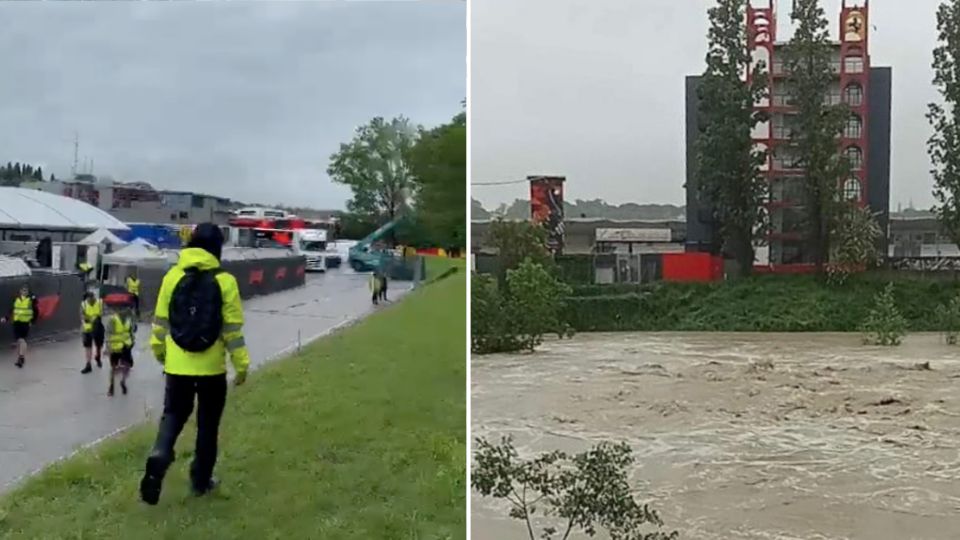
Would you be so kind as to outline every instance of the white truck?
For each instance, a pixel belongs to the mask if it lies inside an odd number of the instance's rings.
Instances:
[[[306,271],[317,272],[325,272],[327,267],[327,231],[319,229],[294,230],[292,246],[294,252],[304,256],[306,261],[305,267]]]

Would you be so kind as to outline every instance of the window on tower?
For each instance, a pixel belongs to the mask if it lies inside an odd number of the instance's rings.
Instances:
[[[863,154],[861,149],[856,146],[850,146],[845,149],[844,154],[848,161],[852,170],[857,171],[862,169],[863,163]]]
[[[847,85],[844,91],[844,100],[847,105],[854,107],[861,106],[863,101],[863,88],[857,82]]]
[[[859,139],[862,135],[862,121],[859,115],[853,114],[848,120],[844,130],[844,137],[851,139]]]

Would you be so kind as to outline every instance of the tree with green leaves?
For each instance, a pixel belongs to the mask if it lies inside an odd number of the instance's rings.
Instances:
[[[960,245],[960,125],[957,115],[960,104],[960,64],[960,0],[951,0],[941,3],[937,11],[938,46],[933,51],[934,84],[940,95],[941,103],[930,103],[927,117],[935,131],[928,142],[928,152],[931,159],[934,184],[933,194],[937,203],[934,210],[944,231],[954,243]]]
[[[864,333],[864,343],[885,346],[895,346],[900,345],[901,341],[907,330],[907,322],[897,306],[893,283],[889,283],[875,298],[875,304],[864,321],[861,328]]]
[[[592,537],[602,530],[613,540],[672,540],[679,537],[677,532],[664,532],[662,520],[656,511],[636,500],[627,473],[634,461],[630,447],[624,443],[614,444],[603,442],[588,450],[574,455],[559,451],[548,452],[531,459],[522,459],[510,438],[503,438],[498,445],[481,438],[476,440],[476,449],[471,485],[482,496],[505,500],[509,505],[509,516],[524,523],[529,540],[566,540],[576,531]]]
[[[829,279],[836,284],[843,284],[851,273],[876,265],[881,256],[879,244],[883,236],[883,232],[871,209],[854,205],[844,205],[833,221],[833,228],[831,232],[831,241],[830,264],[827,270]]]
[[[25,182],[38,180],[43,181],[42,168],[35,168],[29,164],[25,164],[9,162],[4,166],[0,167],[0,186],[19,186]]]
[[[724,253],[736,261],[739,275],[747,276],[751,273],[755,257],[755,240],[764,229],[763,204],[767,190],[767,183],[760,170],[767,154],[753,143],[751,130],[765,118],[753,105],[767,93],[765,67],[762,63],[752,64],[746,25],[746,11],[748,0],[719,0],[708,12],[709,21],[707,67],[700,81],[699,94],[699,114],[701,129],[696,142],[695,179],[699,196],[712,207],[718,225]]]
[[[422,130],[418,139],[411,152],[410,166],[417,186],[417,198],[416,209],[417,215],[436,245],[451,248],[465,247],[467,240],[467,222],[465,205],[467,180],[466,145],[467,126],[465,112],[454,117],[452,121],[430,130]]]
[[[327,172],[333,181],[350,187],[354,195],[347,204],[349,212],[357,215],[358,220],[366,220],[382,224],[394,219],[407,209],[415,188],[414,179],[409,162],[411,152],[417,139],[418,129],[405,118],[399,117],[388,121],[380,116],[357,128],[352,140],[348,143],[341,144],[339,150],[332,156]]]
[[[791,18],[796,25],[795,34],[783,50],[784,64],[789,94],[797,108],[789,143],[797,166],[804,170],[804,210],[808,231],[807,240],[818,274],[823,274],[830,250],[831,231],[834,219],[840,209],[839,192],[840,183],[850,172],[849,164],[839,151],[837,139],[850,117],[849,109],[844,104],[832,105],[827,100],[831,86],[836,78],[832,65],[834,48],[828,33],[829,22],[819,0],[795,0]]]
[[[551,254],[547,244],[547,232],[541,225],[532,223],[528,221],[517,221],[498,219],[491,222],[482,245],[493,247],[497,252],[498,270],[497,274],[501,285],[506,282],[507,272],[518,267],[523,261],[527,259],[547,267],[552,266],[553,262]]]

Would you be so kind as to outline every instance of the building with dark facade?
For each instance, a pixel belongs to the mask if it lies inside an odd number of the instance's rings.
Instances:
[[[835,43],[832,64],[835,80],[825,100],[831,104],[845,103],[851,110],[851,115],[839,139],[838,148],[849,160],[852,170],[847,178],[838,179],[841,196],[854,203],[871,209],[878,217],[882,230],[887,231],[889,219],[890,151],[892,69],[872,66],[869,47],[869,8],[867,0],[843,0],[840,15],[840,39]],[[786,78],[782,53],[785,43],[777,40],[776,32],[777,22],[774,0],[768,0],[764,7],[748,6],[747,21],[753,59],[767,65],[769,95],[755,105],[767,114],[769,120],[755,127],[753,137],[758,147],[768,150],[768,159],[762,170],[770,186],[766,207],[771,222],[766,245],[758,250],[757,264],[776,267],[812,263],[812,256],[807,247],[802,200],[803,170],[799,168],[790,141],[795,112]],[[709,201],[700,200],[694,175],[695,145],[700,129],[698,115],[698,75],[686,79],[687,211],[687,250],[719,252],[719,241]]]

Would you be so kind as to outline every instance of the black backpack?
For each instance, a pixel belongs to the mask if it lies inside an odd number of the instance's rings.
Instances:
[[[184,350],[191,352],[203,352],[212,347],[221,336],[223,327],[222,308],[222,293],[216,278],[221,269],[204,271],[189,267],[175,287],[170,301],[169,310],[170,334],[173,341]]]

